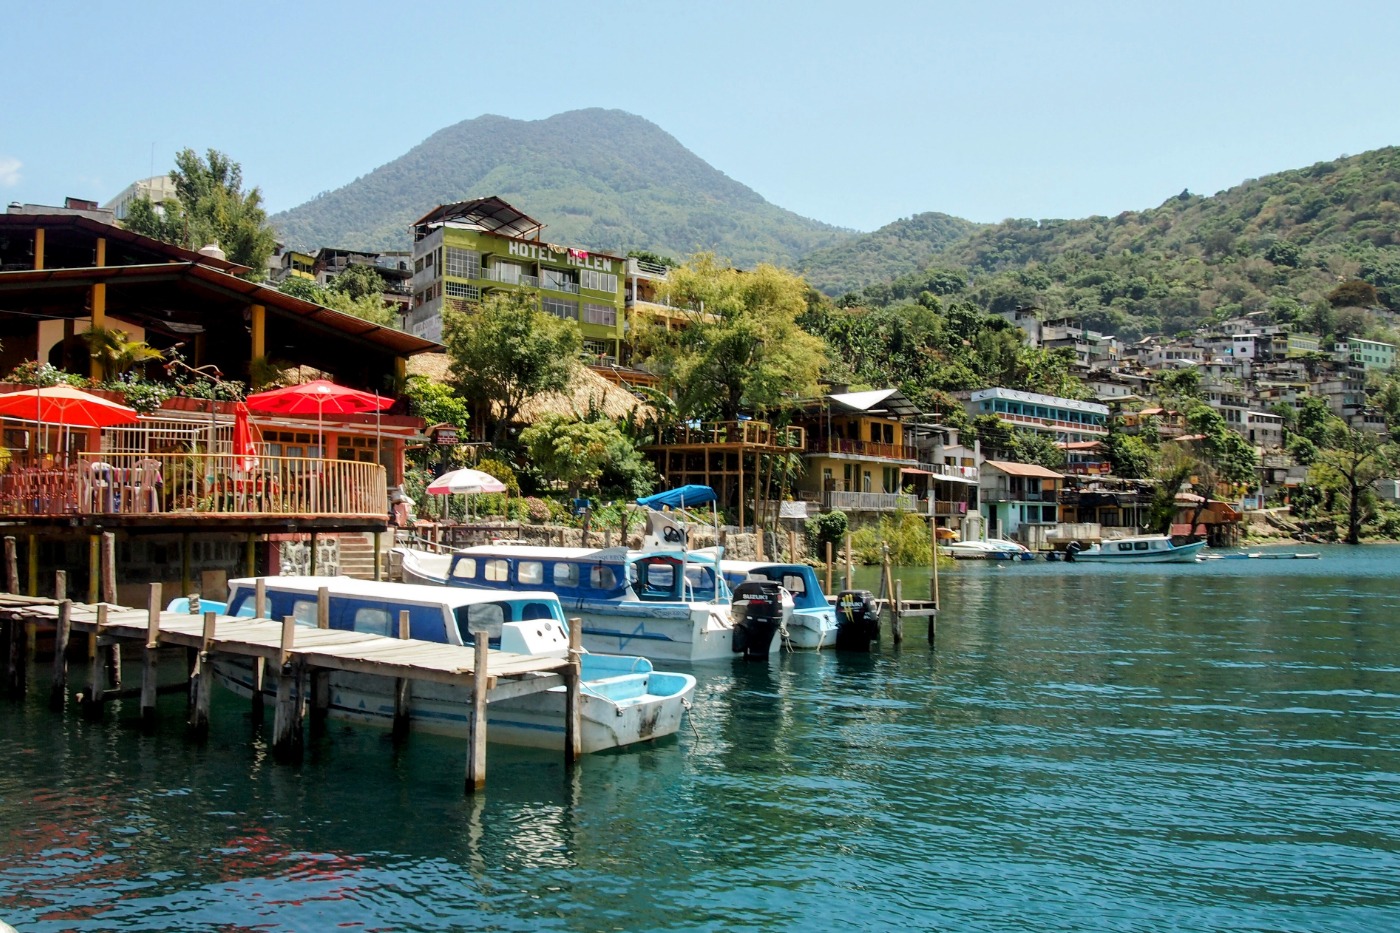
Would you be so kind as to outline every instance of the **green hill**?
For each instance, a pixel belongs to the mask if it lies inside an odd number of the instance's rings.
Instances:
[[[855,237],[809,254],[801,259],[796,267],[814,287],[830,295],[840,295],[923,271],[953,245],[976,231],[981,225],[941,213],[929,212],[893,222],[871,233]]]
[[[874,305],[917,294],[933,276],[946,283],[945,269],[963,271],[970,282],[959,292],[987,309],[1034,305],[1049,315],[1074,314],[1091,327],[1128,336],[1150,332],[1176,332],[1210,319],[1266,310],[1283,321],[1307,314],[1341,283],[1357,277],[1376,287],[1381,304],[1400,310],[1400,148],[1387,148],[1252,180],[1207,198],[1183,192],[1153,209],[1078,220],[1012,220],[977,228],[930,251],[928,235],[919,231],[901,239],[898,223],[809,256],[803,264],[810,280],[832,294],[842,294],[854,284],[866,285],[861,298]],[[924,263],[921,268],[873,285],[848,271],[874,267],[863,257],[901,252]]]
[[[851,237],[852,233],[782,210],[706,163],[648,120],[617,110],[590,109],[560,114],[540,121],[522,121],[487,115],[446,127],[395,160],[346,185],[271,218],[286,245],[306,249],[329,246],[369,249],[407,249],[409,224],[437,205],[496,194],[547,226],[542,236],[549,241],[611,251],[646,250],[682,258],[698,250],[710,250],[744,268],[763,261],[791,265],[801,256]]]

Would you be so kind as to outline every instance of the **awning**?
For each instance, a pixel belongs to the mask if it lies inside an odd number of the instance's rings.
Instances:
[[[901,473],[908,475],[934,475],[932,471],[914,468],[901,468]]]

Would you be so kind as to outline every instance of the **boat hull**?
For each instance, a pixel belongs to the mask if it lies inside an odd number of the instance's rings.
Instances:
[[[1166,563],[1193,563],[1198,560],[1200,551],[1206,546],[1204,541],[1172,547],[1170,550],[1116,553],[1088,550],[1077,553],[1073,558],[1074,562],[1094,562],[1112,564]]]
[[[583,753],[603,751],[674,734],[693,695],[696,680],[688,674],[650,671],[586,680],[580,697],[581,741]],[[557,687],[540,693],[493,702],[487,708],[487,741],[516,746],[563,751],[566,689]],[[331,672],[329,717],[342,721],[391,729],[393,724],[395,679],[347,672]],[[472,691],[466,687],[415,681],[410,684],[409,725],[412,730],[459,737],[467,736],[472,710]],[[214,668],[217,681],[238,696],[252,698],[252,663],[242,660],[218,660]],[[277,676],[270,672],[263,685],[265,696],[276,697]]]

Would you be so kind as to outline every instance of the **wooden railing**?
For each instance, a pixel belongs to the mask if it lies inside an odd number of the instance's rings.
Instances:
[[[917,461],[919,453],[915,447],[909,446],[832,437],[814,438],[809,448],[810,452],[854,455],[866,458]]]
[[[917,497],[911,494],[895,493],[833,492],[825,493],[826,508],[847,511],[917,511],[921,504]]]
[[[684,424],[667,427],[658,431],[656,445],[716,445],[737,444],[803,450],[806,446],[806,431],[799,427],[777,428],[767,422],[751,421],[705,422],[692,425]]]
[[[0,514],[19,515],[200,513],[205,514],[254,515],[266,514],[388,516],[385,468],[374,463],[306,458],[260,456],[253,463],[229,454],[158,454],[96,452],[79,454],[72,466],[30,469],[19,468],[0,475]]]

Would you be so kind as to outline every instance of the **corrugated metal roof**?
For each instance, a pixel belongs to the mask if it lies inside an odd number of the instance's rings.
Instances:
[[[1013,476],[1054,479],[1064,479],[1063,475],[1038,465],[1004,461],[996,461],[988,460],[983,463],[983,467],[993,467],[1008,475]]]

